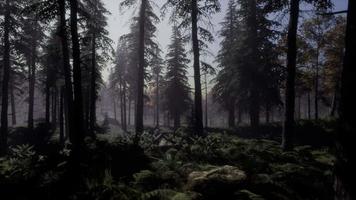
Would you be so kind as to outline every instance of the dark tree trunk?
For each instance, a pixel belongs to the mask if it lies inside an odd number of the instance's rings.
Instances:
[[[96,93],[96,50],[96,36],[97,35],[93,34],[92,39],[92,50],[91,54],[92,60],[91,78],[90,89],[90,118],[89,122],[90,124],[89,126],[91,135],[93,135],[95,134],[96,116],[96,98],[97,100]]]
[[[354,153],[355,153],[356,129],[356,103],[355,89],[356,65],[355,61],[356,55],[356,40],[355,36],[356,32],[356,2],[351,0],[350,0],[348,7],[345,49],[345,53],[341,83],[341,92],[339,116],[340,116],[340,126],[337,137],[337,161],[335,167],[335,200],[349,200],[356,199],[356,192],[354,186],[354,177],[356,177],[356,161]]]
[[[66,23],[66,19],[65,0],[58,0],[59,6],[60,28],[60,33],[61,43],[63,62],[63,67],[65,82],[65,99],[66,121],[67,131],[70,141],[72,142],[74,141],[74,137],[75,131],[74,126],[75,126],[73,106],[73,90],[71,76],[71,69],[69,57],[68,36],[67,37]]]
[[[48,68],[47,71],[46,80],[45,97],[45,121],[47,125],[50,124],[50,92],[49,77]]]
[[[54,131],[57,127],[57,111],[58,91],[57,87],[55,87],[53,88],[52,101],[52,128]]]
[[[30,60],[29,65],[29,95],[28,114],[28,127],[29,129],[33,129],[34,125],[34,118],[33,120],[34,112],[34,96],[35,90],[36,70],[36,53],[37,47],[36,49],[37,44],[36,40],[36,36],[32,36],[32,43]]]
[[[156,128],[159,128],[160,125],[159,120],[160,120],[159,117],[159,102],[160,104],[159,99],[159,75],[157,72],[156,81],[156,114],[155,118],[156,124],[155,123]]]
[[[10,85],[11,83],[10,89],[11,105],[12,122],[12,125],[15,126],[17,122],[16,117],[16,106],[15,102],[14,87],[14,82],[12,77],[11,80]]]
[[[73,113],[74,117],[73,118],[74,122],[73,125],[75,134],[73,139],[73,145],[75,150],[80,150],[81,145],[83,138],[84,134],[83,119],[83,105],[81,73],[80,54],[80,48],[78,32],[78,0],[70,0],[70,13],[71,31],[72,47],[73,69],[73,78],[74,92]]]
[[[208,88],[207,79],[207,74],[206,72],[204,76],[205,86],[205,127],[208,127],[208,90],[207,86]]]
[[[124,110],[123,115],[123,119],[124,131],[127,131],[127,114],[126,99],[126,85],[124,82],[123,87],[123,112]]]
[[[319,119],[319,105],[318,107],[319,99],[319,46],[317,49],[317,54],[315,70],[316,70],[315,73],[314,92],[315,92],[314,97],[314,106],[315,108],[314,119],[317,120]]]
[[[129,127],[131,124],[131,106],[132,102],[130,98],[129,100],[128,105],[128,123]]]
[[[301,96],[298,96],[298,118],[300,121],[301,117]]]
[[[256,0],[249,0],[247,5],[249,11],[247,19],[248,29],[248,43],[251,50],[248,56],[249,64],[250,62],[251,72],[251,77],[256,75],[252,73],[258,73],[258,62],[259,64],[258,57],[258,44],[257,46],[258,34],[257,25]],[[259,85],[253,84],[249,89],[250,95],[249,104],[250,123],[252,127],[254,127],[259,126],[260,120],[260,99],[259,101],[260,96],[259,94],[260,92]]]
[[[138,144],[141,135],[143,131],[143,123],[144,95],[144,85],[145,63],[145,24],[146,6],[147,0],[141,0],[141,4],[139,20],[139,50],[138,55],[139,63],[138,67],[137,86],[137,95],[135,111],[135,129],[136,135],[135,133],[134,144]]]
[[[113,99],[112,98],[113,104],[114,114],[114,118],[117,122],[117,108],[116,99],[116,95],[112,95]]]
[[[10,75],[10,43],[9,39],[10,19],[10,0],[6,0],[5,6],[4,27],[4,34],[3,39],[4,43],[3,60],[3,71],[2,92],[2,105],[1,114],[0,141],[0,156],[6,154],[7,150],[7,145],[8,123],[8,94]]]
[[[60,91],[60,95],[59,110],[59,134],[60,144],[63,145],[64,145],[65,140],[64,131],[64,115],[63,117],[64,111],[64,87],[61,87]]]
[[[285,150],[290,150],[293,148],[293,144],[292,140],[294,136],[294,129],[295,123],[294,119],[295,105],[295,87],[296,65],[297,47],[296,45],[298,24],[299,12],[299,0],[291,0],[290,11],[290,17],[288,31],[288,39],[287,44],[288,42],[287,61],[287,79],[286,83],[285,106],[285,115],[283,131],[282,138],[282,148]]]
[[[228,127],[231,128],[235,128],[235,107],[233,103],[228,110]]]
[[[308,119],[311,120],[311,98],[310,91],[308,91],[307,96],[307,107]]]
[[[204,135],[203,128],[203,124],[202,103],[201,78],[200,71],[200,52],[199,48],[198,29],[198,7],[197,0],[192,0],[191,3],[191,9],[192,31],[192,41],[193,47],[194,61],[193,65],[194,71],[194,104],[194,123],[195,133],[200,136]]]

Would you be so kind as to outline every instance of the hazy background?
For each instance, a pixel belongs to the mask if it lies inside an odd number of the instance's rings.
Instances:
[[[114,41],[113,47],[116,49],[118,39],[120,36],[129,32],[130,22],[132,18],[136,13],[137,9],[130,9],[120,10],[119,5],[121,1],[119,0],[103,0],[106,7],[111,14],[108,18],[108,25],[107,29],[110,34],[110,38]],[[215,66],[214,57],[216,55],[220,48],[219,45],[220,41],[217,30],[220,30],[220,23],[223,19],[227,8],[228,0],[220,0],[221,6],[221,12],[211,16],[212,22],[214,26],[212,32],[215,37],[215,41],[209,45],[209,50],[214,56],[212,56],[202,57],[202,60],[207,62]],[[162,56],[164,57],[170,40],[171,32],[171,26],[168,21],[169,13],[161,19],[161,22],[157,26],[157,33],[156,31],[157,40],[159,43],[163,52],[164,52]],[[334,6],[333,10],[336,11],[343,10],[347,10],[347,0],[333,0]],[[160,9],[162,5],[167,1],[165,0],[155,0],[156,8],[155,8],[157,16],[160,16]],[[301,9],[301,17],[308,17],[310,8],[302,4]],[[107,67],[104,71],[103,75],[105,80],[107,80],[108,73],[113,63],[108,63]],[[191,77],[193,74],[192,67],[189,71]],[[211,76],[209,79],[211,80]]]

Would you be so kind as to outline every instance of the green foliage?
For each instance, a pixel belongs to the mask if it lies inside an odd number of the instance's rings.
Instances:
[[[38,169],[39,165],[44,162],[44,157],[39,155],[33,150],[33,146],[25,145],[21,145],[13,147],[9,148],[10,153],[8,157],[4,157],[0,159],[0,176],[5,179],[9,181],[19,182],[28,180],[34,177],[39,172]]]

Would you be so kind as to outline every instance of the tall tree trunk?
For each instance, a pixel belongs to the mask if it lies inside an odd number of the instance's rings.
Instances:
[[[59,110],[59,128],[60,144],[63,145],[64,145],[65,140],[64,133],[64,115],[63,117],[64,111],[64,87],[61,87],[60,91],[60,95]]]
[[[307,96],[307,107],[308,119],[311,120],[311,96],[310,91],[308,91]]]
[[[145,24],[146,6],[147,0],[141,0],[141,4],[139,20],[139,47],[138,58],[139,60],[137,82],[137,95],[135,111],[135,129],[136,135],[135,133],[134,144],[138,144],[141,133],[142,135],[143,129],[143,120],[144,98],[144,85],[145,63]]]
[[[34,112],[34,96],[35,90],[36,70],[36,56],[37,46],[36,42],[37,38],[36,37],[36,33],[33,34],[35,34],[32,39],[32,43],[30,60],[29,65],[29,95],[28,114],[28,127],[29,129],[33,129],[34,125],[34,118],[33,120]]]
[[[356,150],[355,148],[356,134],[356,102],[355,89],[356,65],[355,61],[356,55],[356,38],[354,37],[356,33],[356,1],[349,0],[348,8],[345,47],[345,53],[341,83],[341,92],[339,116],[340,116],[339,129],[337,137],[337,159],[335,167],[335,200],[349,200],[356,199],[356,192],[354,188],[354,177],[356,177],[356,159],[354,154]]]
[[[192,0],[191,3],[191,9],[192,31],[192,41],[193,47],[194,61],[193,65],[194,71],[194,84],[195,88],[194,95],[194,123],[195,133],[200,136],[204,135],[203,128],[203,124],[202,103],[201,78],[200,71],[200,52],[199,48],[198,29],[198,5],[197,0]]]
[[[3,60],[3,71],[2,92],[2,105],[1,114],[0,141],[0,156],[6,154],[7,150],[7,146],[8,124],[8,89],[10,77],[10,43],[9,39],[10,19],[10,0],[6,0],[5,5],[4,27],[4,34],[3,39],[4,43]]]
[[[204,76],[205,86],[205,127],[208,127],[208,89],[207,78],[207,74],[206,72]]]
[[[287,61],[287,79],[286,83],[285,106],[285,115],[283,131],[282,138],[282,148],[285,150],[290,150],[293,148],[293,144],[292,140],[294,136],[294,129],[295,123],[294,119],[295,105],[295,86],[296,66],[297,48],[296,44],[297,36],[298,23],[299,13],[299,0],[291,0],[290,7],[290,17],[288,31],[288,39],[287,44],[288,42]]]
[[[157,72],[156,81],[156,114],[155,118],[156,124],[155,123],[156,128],[159,128],[160,124],[159,119],[160,121],[159,116],[159,102],[160,104],[159,99],[159,75]]]
[[[114,118],[117,122],[117,108],[116,99],[116,95],[112,95],[112,99],[114,112]]]
[[[314,103],[315,111],[314,116],[315,120],[318,120],[319,116],[319,105],[318,107],[319,100],[318,96],[319,96],[319,65],[319,46],[318,44],[317,50],[317,54],[315,70],[315,83],[314,87],[315,92],[314,97]]]
[[[74,120],[74,124],[73,122],[75,132],[73,144],[74,148],[79,151],[83,138],[84,133],[83,120],[83,107],[82,86],[82,82],[80,58],[80,48],[78,32],[78,0],[70,0],[70,13],[71,31],[72,47],[73,69],[73,75],[74,95],[73,110]],[[78,153],[80,152],[75,152]]]
[[[124,131],[127,131],[127,109],[126,105],[127,107],[126,102],[126,85],[124,82],[123,87],[123,112],[124,110],[123,115],[123,123]]]
[[[96,115],[96,98],[97,100],[96,93],[96,79],[97,81],[96,72],[96,37],[95,32],[92,36],[92,50],[91,54],[92,59],[91,80],[90,87],[91,85],[90,92],[90,118],[89,122],[90,124],[89,126],[91,134],[94,135],[95,133]]]
[[[48,68],[45,70],[47,70],[46,75],[45,98],[45,121],[47,125],[50,124],[50,94],[49,75]]]
[[[250,11],[248,15],[249,42],[251,50],[251,52],[249,56],[250,62],[251,67],[253,68],[252,72],[258,72],[258,47],[257,43],[258,37],[257,25],[256,0],[249,0],[248,3],[249,11]],[[257,85],[252,85],[250,89],[250,104],[249,108],[250,116],[250,122],[252,127],[254,127],[259,126],[260,120],[260,115],[259,117],[260,109],[260,103],[259,86]]]
[[[17,122],[16,117],[16,106],[15,102],[14,87],[14,82],[12,77],[10,83],[11,84],[10,87],[10,91],[11,103],[11,107],[12,121],[12,125],[15,126]]]
[[[58,91],[57,87],[55,87],[53,88],[52,101],[52,129],[55,130],[56,130],[57,126],[57,111]]]
[[[63,67],[65,82],[65,99],[66,121],[67,131],[70,141],[72,142],[74,141],[74,137],[75,131],[74,127],[75,125],[74,116],[73,105],[74,107],[73,96],[73,91],[71,73],[71,67],[69,57],[69,52],[68,39],[66,27],[66,19],[65,0],[58,0],[59,7],[60,27],[60,31],[61,45],[63,61]]]
[[[128,104],[128,123],[129,127],[131,124],[131,106],[132,102],[130,97]]]

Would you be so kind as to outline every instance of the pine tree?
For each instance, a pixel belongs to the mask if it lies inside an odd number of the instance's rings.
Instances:
[[[190,90],[188,82],[187,71],[189,61],[185,52],[184,45],[184,39],[177,26],[174,26],[172,30],[171,44],[168,46],[167,63],[167,72],[165,76],[164,104],[170,116],[172,116],[174,121],[174,128],[176,129],[180,127],[181,123],[181,115],[189,109],[190,101]]]
[[[191,32],[192,46],[194,61],[193,60],[194,78],[194,121],[195,133],[200,136],[204,135],[203,130],[202,98],[201,83],[201,71],[200,60],[201,50],[207,47],[204,41],[212,42],[213,38],[212,34],[200,24],[206,22],[208,16],[220,11],[220,4],[218,0],[191,0],[183,1],[167,0],[167,3],[163,6],[164,10],[169,7],[172,7],[171,21],[174,20],[180,20],[179,28],[189,28]]]

